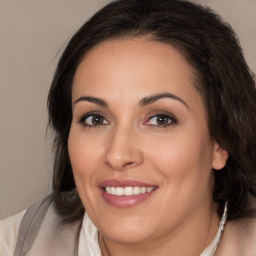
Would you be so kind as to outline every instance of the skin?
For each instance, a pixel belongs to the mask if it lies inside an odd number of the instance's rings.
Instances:
[[[193,85],[195,72],[180,53],[169,45],[142,38],[133,38],[103,42],[88,53],[79,66],[75,75],[72,92],[73,116],[68,143],[70,158],[78,191],[87,212],[100,233],[99,240],[103,254],[118,255],[167,255],[199,255],[215,236],[219,225],[219,218],[216,211],[217,207],[213,201],[212,194],[214,183],[213,169],[218,170],[224,168],[228,155],[210,136],[206,120],[205,109],[200,95]],[[127,208],[119,208],[109,205],[102,197],[98,184],[106,179],[132,179],[157,186],[157,190],[143,203]],[[164,97],[144,106],[139,104],[142,98],[168,92],[181,100]],[[101,125],[92,125],[90,116],[81,122],[81,116],[92,111],[96,112],[103,117]],[[108,106],[102,106],[97,103],[80,99],[86,96],[94,97],[105,101]],[[165,114],[168,126],[164,126],[156,120],[155,115]]]

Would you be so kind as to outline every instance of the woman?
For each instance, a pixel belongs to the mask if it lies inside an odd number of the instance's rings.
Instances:
[[[2,222],[3,231],[13,221],[18,221],[19,233],[13,238],[12,245],[3,245],[7,252],[15,251],[13,255],[144,255],[249,255],[256,255],[255,184],[256,150],[255,143],[256,111],[256,97],[255,82],[245,61],[234,33],[218,16],[209,10],[186,1],[168,0],[153,1],[129,0],[120,0],[111,3],[97,13],[83,25],[70,41],[59,62],[51,87],[48,100],[49,122],[55,132],[55,160],[53,180],[53,195],[31,207],[17,218]]]

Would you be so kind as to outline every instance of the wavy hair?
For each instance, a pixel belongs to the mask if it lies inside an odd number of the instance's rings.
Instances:
[[[228,219],[238,218],[248,213],[246,206],[250,193],[256,196],[255,182],[256,172],[256,92],[254,76],[246,64],[238,39],[231,27],[210,9],[187,1],[180,0],[117,0],[107,5],[90,18],[75,34],[68,44],[59,61],[51,86],[48,98],[49,126],[53,128],[55,137],[54,142],[55,158],[54,162],[53,185],[54,202],[58,211],[67,221],[71,222],[80,219],[84,213],[84,209],[76,189],[69,157],[67,144],[72,118],[72,107],[71,103],[72,85],[76,70],[85,55],[94,47],[104,41],[114,39],[146,36],[154,40],[168,44],[180,51],[195,71],[197,80],[195,85],[202,97],[208,116],[208,125],[211,136],[223,148],[230,154],[225,167],[221,170],[215,171],[215,187],[213,197],[221,206],[227,201],[229,206]]]

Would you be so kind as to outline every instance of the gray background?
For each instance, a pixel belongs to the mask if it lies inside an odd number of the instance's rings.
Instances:
[[[55,67],[63,47],[71,36],[83,23],[89,17],[98,9],[110,1],[105,0],[0,0],[0,219],[15,213],[25,208],[38,199],[46,195],[52,189],[50,180],[52,168],[51,139],[50,132],[46,136],[47,116],[46,103],[47,95]],[[231,24],[238,35],[245,52],[247,60],[252,70],[256,73],[256,0],[197,0],[193,1],[210,6],[220,14]]]

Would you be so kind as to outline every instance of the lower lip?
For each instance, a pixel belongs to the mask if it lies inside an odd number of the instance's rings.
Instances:
[[[112,206],[119,208],[126,208],[135,206],[147,200],[156,190],[157,189],[155,189],[150,192],[145,193],[143,194],[128,196],[117,196],[110,194],[108,194],[104,189],[100,189],[102,190],[102,195],[105,201]]]

